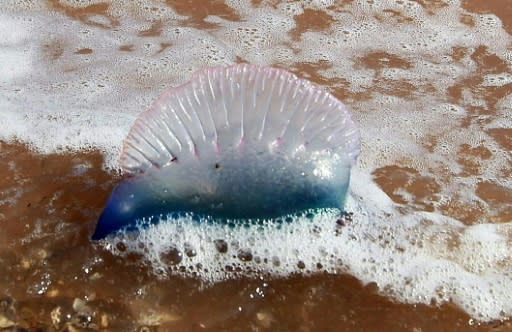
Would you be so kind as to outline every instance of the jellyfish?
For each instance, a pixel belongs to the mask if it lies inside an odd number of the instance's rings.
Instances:
[[[195,73],[189,82],[164,92],[149,109],[139,115],[125,140],[120,159],[120,165],[127,176],[114,188],[100,217],[91,239],[97,240],[120,231],[138,231],[143,224],[173,221],[169,216],[192,215],[199,222],[206,220],[221,223],[231,221],[269,220],[327,209],[343,209],[350,178],[350,170],[359,154],[360,144],[359,131],[343,103],[321,88],[282,69],[245,64],[237,64],[227,67],[213,67]]]

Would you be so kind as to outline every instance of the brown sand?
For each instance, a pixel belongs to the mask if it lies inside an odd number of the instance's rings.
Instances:
[[[0,173],[5,175],[0,179],[0,222],[2,226],[0,245],[0,289],[4,290],[0,303],[0,323],[3,317],[24,328],[40,328],[44,330],[58,330],[67,326],[69,331],[75,331],[69,326],[109,331],[133,331],[145,326],[151,331],[229,330],[346,331],[512,331],[510,323],[472,324],[470,317],[452,305],[433,306],[400,304],[378,294],[376,285],[371,284],[363,286],[353,277],[345,275],[320,275],[312,277],[295,276],[285,279],[243,280],[228,281],[205,288],[200,281],[171,278],[166,280],[156,280],[138,257],[122,260],[92,243],[88,236],[117,177],[101,170],[102,158],[99,152],[72,153],[43,155],[31,152],[24,145],[1,143]],[[264,298],[256,294],[258,286],[263,290]],[[13,196],[18,197],[14,203],[4,200]],[[89,299],[86,303],[75,299]]]

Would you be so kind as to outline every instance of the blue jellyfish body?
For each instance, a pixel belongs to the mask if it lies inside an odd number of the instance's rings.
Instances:
[[[158,222],[162,216],[190,213],[201,219],[205,218],[222,222],[226,220],[262,220],[282,217],[304,211],[326,208],[342,209],[350,177],[350,169],[359,154],[359,136],[358,131],[344,105],[331,95],[294,75],[279,69],[241,64],[228,67],[215,67],[195,74],[189,82],[177,88],[168,90],[153,105],[138,118],[125,141],[120,161],[123,168],[130,176],[115,187],[100,218],[92,238],[99,239],[120,230],[137,230],[142,219],[150,222]]]

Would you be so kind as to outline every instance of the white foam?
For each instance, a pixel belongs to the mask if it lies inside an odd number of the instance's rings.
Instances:
[[[84,8],[95,4],[99,4],[103,2],[104,1],[98,0],[63,0],[65,1],[60,1],[62,4],[76,8]]]
[[[279,230],[271,229],[259,232],[204,226],[201,234],[196,226],[184,224],[176,234],[177,224],[164,224],[141,235],[150,245],[146,254],[156,268],[163,268],[158,254],[166,248],[157,233],[167,234],[181,249],[187,241],[195,246],[196,256],[183,258],[183,263],[203,264],[200,276],[211,281],[234,276],[223,268],[227,263],[279,275],[304,271],[296,266],[299,258],[312,274],[319,260],[326,271],[351,273],[365,282],[376,281],[380,288],[401,301],[429,303],[431,298],[458,303],[476,318],[488,320],[512,315],[509,259],[510,223],[495,225],[487,223],[495,208],[480,198],[474,191],[480,181],[490,181],[511,188],[512,180],[504,177],[506,165],[510,164],[510,153],[485,133],[488,128],[512,128],[510,114],[511,96],[505,96],[495,105],[496,115],[471,113],[473,107],[490,108],[480,90],[510,84],[510,72],[484,74],[483,83],[474,90],[462,87],[460,100],[453,100],[447,91],[465,79],[481,73],[471,54],[482,46],[508,64],[512,64],[510,36],[495,15],[470,13],[462,9],[459,0],[448,1],[446,6],[428,12],[416,1],[356,1],[339,9],[330,1],[310,1],[255,7],[248,1],[226,1],[227,5],[240,16],[240,23],[212,15],[206,20],[219,26],[206,30],[181,24],[188,19],[160,1],[113,1],[108,12],[120,25],[106,29],[46,8],[44,2],[24,1],[6,1],[0,16],[0,140],[22,140],[41,152],[96,148],[106,152],[108,167],[117,168],[117,155],[131,124],[164,89],[184,82],[200,67],[232,63],[237,59],[260,64],[277,65],[297,71],[299,75],[310,74],[328,89],[343,92],[361,128],[362,139],[361,170],[354,173],[350,207],[355,213],[354,219],[335,236],[333,219],[326,215],[311,223],[302,219]],[[368,174],[387,165],[413,167],[419,175],[433,178],[440,187],[432,204],[433,213],[414,211],[414,194],[402,187],[399,193],[410,203],[399,207],[408,213],[402,215],[388,197],[373,184]],[[318,8],[334,19],[326,31],[307,30],[297,38],[286,33],[297,27],[294,18],[307,8]],[[441,206],[453,201],[482,208],[478,226],[465,226],[459,221],[442,216]],[[486,159],[471,156],[479,165],[476,174],[465,174],[460,161],[462,144],[486,147],[493,154]],[[241,262],[230,242],[228,254],[219,254],[205,235],[240,241],[239,246],[251,248],[253,258],[250,262]],[[360,59],[373,51],[386,52],[408,62],[411,67],[367,66]],[[161,33],[149,37],[142,34],[157,22],[164,22]],[[107,16],[88,16],[89,21],[111,26]],[[71,1],[59,2],[82,8],[97,1]],[[320,68],[312,73],[300,73],[302,64]],[[256,254],[272,262],[276,256],[280,264],[255,262]],[[463,25],[459,17],[473,18],[475,26]],[[452,54],[455,47],[464,51],[459,61]],[[451,247],[450,239],[457,239],[458,247]]]
[[[30,30],[26,28],[27,23],[22,19],[14,19],[3,15],[0,24],[0,84],[4,84],[18,77],[25,76],[30,73],[32,69],[31,52],[31,47],[26,43]]]
[[[482,85],[484,86],[488,86],[499,87],[512,83],[512,74],[508,73],[504,72],[506,73],[484,75],[484,79]]]

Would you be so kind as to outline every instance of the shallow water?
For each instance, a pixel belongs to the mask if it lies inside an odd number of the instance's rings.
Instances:
[[[512,316],[511,264],[512,174],[512,100],[511,5],[504,1],[378,1],[308,2],[302,5],[259,2],[174,2],[106,3],[93,1],[5,2],[0,6],[0,108],[1,170],[0,189],[0,287],[3,291],[0,308],[0,325],[52,329],[90,328],[117,331],[137,330],[144,326],[156,330],[235,329],[330,330],[510,330],[508,318]],[[361,128],[363,149],[352,183],[352,219],[337,223],[335,218],[317,219],[317,228],[297,224],[289,236],[271,229],[266,239],[209,228],[206,235],[185,225],[177,238],[168,226],[141,235],[143,241],[127,238],[95,243],[88,239],[112,186],[119,180],[116,161],[122,141],[135,117],[164,89],[186,81],[192,72],[202,67],[242,61],[283,67],[320,85],[348,104]]]
[[[2,326],[16,325],[22,328],[53,330],[67,329],[112,331],[169,330],[276,330],[379,330],[410,331],[415,328],[423,331],[460,330],[505,331],[509,329],[509,322],[478,323],[453,305],[402,304],[380,294],[377,284],[373,282],[363,286],[357,279],[346,274],[336,275],[321,273],[311,276],[292,275],[286,278],[274,278],[263,275],[259,278],[230,280],[210,285],[196,278],[165,277],[157,279],[152,268],[143,262],[143,257],[133,254],[121,259],[100,245],[90,244],[89,235],[116,178],[101,169],[102,157],[100,153],[56,154],[40,155],[31,153],[25,146],[14,144],[2,144],[0,170],[7,175],[1,183],[2,192],[24,183],[22,191],[8,213],[2,212],[2,233],[0,286],[3,291],[1,306]]]

